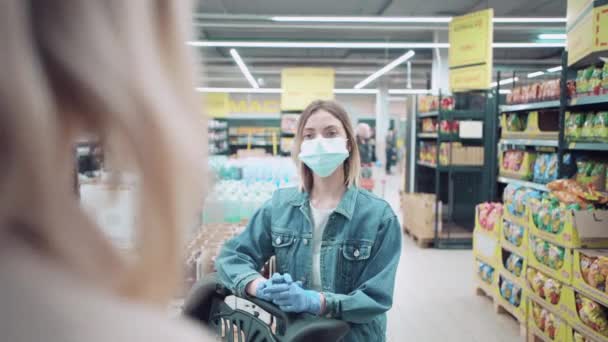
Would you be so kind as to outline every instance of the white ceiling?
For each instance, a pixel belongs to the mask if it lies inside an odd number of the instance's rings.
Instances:
[[[490,7],[494,8],[496,17],[532,16],[537,17],[565,17],[566,0],[428,0],[422,1],[400,0],[307,0],[303,1],[283,0],[200,0],[197,5],[194,26],[199,40],[310,41],[371,41],[432,42],[433,32],[439,30],[445,37],[446,25],[428,24],[407,25],[389,24],[380,25],[358,24],[279,23],[268,20],[269,15],[360,16],[447,16],[458,15]],[[286,66],[327,66],[336,67],[336,88],[351,88],[358,82],[404,52],[397,50],[316,49],[240,48],[239,52],[255,78],[263,78],[267,87],[280,87],[280,69]],[[248,87],[248,83],[235,65],[226,48],[199,48],[203,56],[206,75],[200,82],[213,87]],[[562,49],[558,48],[538,49],[494,49],[496,68],[505,71],[519,70],[532,71],[558,64]],[[533,42],[540,32],[564,32],[563,25],[528,25],[495,25],[494,40],[498,42]],[[416,50],[412,78],[414,87],[425,87],[431,68],[432,50]],[[399,67],[390,76],[390,87],[405,87],[406,82],[405,67]]]

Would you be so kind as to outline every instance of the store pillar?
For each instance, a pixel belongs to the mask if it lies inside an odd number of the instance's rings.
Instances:
[[[444,48],[434,48],[433,52],[431,86],[433,93],[437,95],[441,89],[442,94],[449,93],[449,70],[448,49]],[[448,31],[436,31],[433,35],[434,43],[448,43]]]
[[[385,149],[386,145],[386,137],[389,127],[390,116],[389,113],[389,99],[388,82],[381,80],[378,87],[378,93],[376,97],[376,157],[384,166],[386,162],[386,153]]]

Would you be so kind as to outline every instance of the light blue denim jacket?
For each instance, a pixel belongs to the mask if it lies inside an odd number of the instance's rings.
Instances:
[[[395,278],[401,250],[401,230],[396,216],[387,202],[364,190],[354,187],[349,187],[335,211],[331,214],[323,234],[320,260],[322,289],[326,299],[326,316],[350,322],[351,331],[344,341],[384,341],[386,333],[386,313],[392,306]],[[225,244],[216,261],[216,266],[220,281],[239,296],[244,296],[247,283],[260,276],[258,271],[272,255],[276,255],[278,272],[291,274],[295,280],[301,280],[305,288],[309,287],[312,276],[312,224],[308,194],[295,188],[277,190],[271,199],[254,215],[243,233]]]

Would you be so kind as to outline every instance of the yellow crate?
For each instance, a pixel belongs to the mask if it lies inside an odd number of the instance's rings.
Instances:
[[[572,342],[572,335],[573,337],[572,329],[565,319],[560,316],[559,312],[547,307],[530,296],[528,299],[528,323],[529,335],[533,335],[545,342]],[[548,333],[546,325],[542,331],[534,318],[534,307],[536,306],[544,308],[555,317],[556,328],[553,340]]]
[[[503,280],[508,280],[515,284],[519,286],[519,284],[515,283],[514,279],[508,271],[500,271],[498,280],[497,285],[495,300],[495,305],[498,305],[508,312],[513,316],[521,323],[525,323],[527,318],[527,288],[524,286],[521,287],[521,297],[520,301],[519,306],[515,306],[502,296],[500,289]]]
[[[528,219],[531,233],[545,240],[564,247],[573,248],[608,248],[608,230],[604,228],[608,225],[608,210],[602,210],[586,211],[588,210],[577,211],[567,210],[564,219],[564,226],[561,232],[556,234],[542,230],[536,226],[533,219],[532,212],[528,212],[529,217]]]
[[[549,298],[547,298],[547,294],[543,293],[545,297],[544,298],[538,293],[533,289],[532,285],[526,277],[526,283],[528,290],[528,296],[533,299],[537,302],[542,303],[546,307],[556,312],[562,312],[561,306],[565,308],[569,305],[568,303],[571,293],[572,289],[558,280],[553,278],[549,276],[543,272],[528,265],[527,271],[534,270],[543,274],[547,279],[551,279],[557,282],[561,285],[561,289],[559,298],[556,304],[553,304]]]
[[[489,231],[482,227],[479,221],[479,212],[481,203],[475,207],[475,228],[474,226],[475,231],[484,234],[494,237],[495,239],[499,239],[500,235],[501,235],[502,221],[502,216],[497,218],[497,219],[492,230]]]
[[[527,258],[526,254],[523,255],[509,248],[509,246],[501,245],[499,252],[498,258],[499,264],[499,269],[501,270],[501,274],[507,275],[511,281],[522,287],[526,287],[526,280]],[[506,264],[507,259],[509,254],[513,253],[519,255],[523,259],[522,265],[522,269],[520,275],[518,276],[507,269]]]
[[[563,247],[564,249],[564,258],[562,267],[559,269],[554,269],[544,264],[539,260],[538,261],[536,257],[533,250],[535,245],[532,241],[535,237],[533,234],[529,234],[529,238],[528,253],[529,256],[528,265],[557,280],[564,284],[568,285],[572,284],[573,254],[573,249]]]
[[[474,257],[492,266],[496,269],[499,263],[498,261],[499,259],[500,242],[491,235],[476,230],[473,234],[473,253]]]
[[[501,245],[518,254],[527,258],[528,252],[528,243],[529,239],[528,234],[529,236],[528,230],[529,231],[528,227],[515,223],[508,221],[501,223]],[[519,226],[523,228],[523,234],[521,244],[518,246],[514,244],[506,238],[507,227],[509,224],[513,224]]]
[[[475,288],[483,290],[484,294],[493,298],[495,298],[497,294],[496,291],[497,287],[498,277],[499,270],[494,267],[494,271],[492,275],[491,283],[488,283],[482,280],[482,279],[479,275],[477,261],[485,262],[479,259],[475,259],[474,268],[474,284]]]
[[[562,294],[564,302],[564,305],[560,305],[560,315],[576,330],[596,341],[608,341],[608,337],[601,334],[585,324],[580,318],[576,308],[576,295],[581,293],[573,288],[568,286],[565,286],[566,291],[562,290]],[[583,294],[583,296],[588,297]]]
[[[526,207],[524,214],[521,216],[517,216],[513,214],[508,210],[506,204],[505,206],[503,216],[504,220],[506,220],[521,226],[525,228],[529,228],[529,220],[530,216],[529,211],[530,213],[529,207]]]
[[[575,342],[577,342],[581,340],[576,340],[574,334],[577,333],[582,336],[585,340],[583,341],[589,342],[593,342],[606,341],[604,340],[596,340],[591,337],[584,332],[582,332],[572,327],[570,327],[571,339],[570,341]]]
[[[525,152],[524,157],[521,164],[520,170],[516,171],[503,169],[503,165],[504,155],[507,151],[503,151],[505,152],[499,154],[499,175],[505,177],[524,180],[531,180],[533,176],[534,169],[534,165],[537,157],[536,153],[532,152]]]
[[[586,280],[583,277],[581,269],[581,253],[585,254],[589,256],[600,256],[598,255],[608,256],[608,250],[574,250],[573,271],[573,287],[578,291],[590,298],[608,307],[608,293],[602,291],[588,284]]]

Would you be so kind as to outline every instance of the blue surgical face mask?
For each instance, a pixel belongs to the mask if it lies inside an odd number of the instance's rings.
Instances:
[[[298,156],[300,160],[314,172],[314,173],[323,178],[330,176],[349,156],[349,151],[347,150],[346,139],[342,138],[317,138],[310,140],[303,140],[301,147],[301,151]]]

